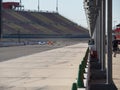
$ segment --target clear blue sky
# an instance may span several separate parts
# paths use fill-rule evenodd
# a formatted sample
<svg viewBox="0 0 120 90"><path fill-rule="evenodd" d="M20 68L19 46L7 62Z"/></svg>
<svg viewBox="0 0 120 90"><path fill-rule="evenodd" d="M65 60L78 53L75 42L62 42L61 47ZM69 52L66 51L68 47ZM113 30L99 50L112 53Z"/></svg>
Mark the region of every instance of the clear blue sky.
<svg viewBox="0 0 120 90"><path fill-rule="evenodd" d="M115 25L120 24L120 0L113 0L113 25Z"/></svg>
<svg viewBox="0 0 120 90"><path fill-rule="evenodd" d="M87 27L87 23L84 9L83 5L83 1L85 0L58 0L58 11L59 13L69 19L82 26ZM40 10L45 11L56 11L56 2L57 0L39 0L40 2ZM113 0L113 25L120 23L120 12L119 7L120 9L119 3L120 5L120 0ZM25 9L30 10L38 10L38 0L20 0L22 1L22 5L24 5ZM19 0L2 0L5 1L21 1Z"/></svg>

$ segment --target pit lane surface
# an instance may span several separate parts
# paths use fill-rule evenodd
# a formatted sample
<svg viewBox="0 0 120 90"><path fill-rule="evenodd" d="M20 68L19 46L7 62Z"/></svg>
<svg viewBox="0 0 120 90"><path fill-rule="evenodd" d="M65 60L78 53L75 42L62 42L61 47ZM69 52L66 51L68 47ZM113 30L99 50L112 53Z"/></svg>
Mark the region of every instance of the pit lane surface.
<svg viewBox="0 0 120 90"><path fill-rule="evenodd" d="M40 46L42 45L29 45L25 46L13 47L0 48L1 51L2 49L2 53L0 50L0 58L2 58L0 64L0 90L71 90L72 84L76 79L78 74L78 67L82 60L85 54L85 52L88 46L86 45L88 44L83 41L77 40L73 39L75 40L64 40L58 42L58 41L53 45L49 46L49 45Z"/></svg>

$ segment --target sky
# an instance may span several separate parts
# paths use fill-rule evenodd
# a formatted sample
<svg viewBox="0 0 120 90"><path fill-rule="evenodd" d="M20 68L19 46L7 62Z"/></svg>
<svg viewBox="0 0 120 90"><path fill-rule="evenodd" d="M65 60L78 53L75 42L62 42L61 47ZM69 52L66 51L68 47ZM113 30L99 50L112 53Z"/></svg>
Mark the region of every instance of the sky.
<svg viewBox="0 0 120 90"><path fill-rule="evenodd" d="M113 0L113 26L118 25L116 24L120 24L120 0Z"/></svg>
<svg viewBox="0 0 120 90"><path fill-rule="evenodd" d="M83 1L85 0L58 0L58 13L76 23L79 25L80 25L86 28L88 27L86 18L85 11L83 5ZM39 6L41 11L45 11L56 12L56 8L57 4L56 5L57 0L39 0ZM120 0L113 0L113 26L119 24L120 22L120 11L119 13L120 9L119 11L120 5L119 7L120 1ZM22 1L22 5L24 5L24 9L27 10L38 10L38 0L21 0ZM15 1L19 2L20 0L3 0L4 2L11 1Z"/></svg>

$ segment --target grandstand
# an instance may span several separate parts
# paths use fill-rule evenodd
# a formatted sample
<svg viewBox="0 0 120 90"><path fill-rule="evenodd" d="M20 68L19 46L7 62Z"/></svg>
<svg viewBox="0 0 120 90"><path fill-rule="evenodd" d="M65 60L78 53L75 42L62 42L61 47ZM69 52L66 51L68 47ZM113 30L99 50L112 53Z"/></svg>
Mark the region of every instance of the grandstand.
<svg viewBox="0 0 120 90"><path fill-rule="evenodd" d="M53 37L51 38L58 37L89 37L89 35L88 30L78 25L64 17L58 13L52 12L42 12L24 11L18 11L11 9L3 9L2 12L2 24L3 22L2 29L2 34L3 38L19 38L17 37L26 38L37 38L46 37L46 38Z"/></svg>

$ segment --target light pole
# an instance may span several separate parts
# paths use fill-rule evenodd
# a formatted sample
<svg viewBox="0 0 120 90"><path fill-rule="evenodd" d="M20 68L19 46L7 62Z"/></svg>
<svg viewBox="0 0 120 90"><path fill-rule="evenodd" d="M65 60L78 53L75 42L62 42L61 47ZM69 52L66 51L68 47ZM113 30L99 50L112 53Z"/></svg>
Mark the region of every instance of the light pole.
<svg viewBox="0 0 120 90"><path fill-rule="evenodd" d="M58 0L56 0L56 11L58 14Z"/></svg>
<svg viewBox="0 0 120 90"><path fill-rule="evenodd" d="M21 4L21 0L20 0L20 4Z"/></svg>
<svg viewBox="0 0 120 90"><path fill-rule="evenodd" d="M22 3L21 5L21 0L20 1L20 12L22 9L21 7Z"/></svg>
<svg viewBox="0 0 120 90"><path fill-rule="evenodd" d="M40 9L39 3L39 0L38 1L38 13Z"/></svg>

